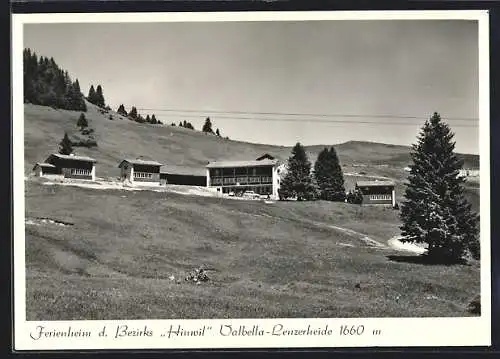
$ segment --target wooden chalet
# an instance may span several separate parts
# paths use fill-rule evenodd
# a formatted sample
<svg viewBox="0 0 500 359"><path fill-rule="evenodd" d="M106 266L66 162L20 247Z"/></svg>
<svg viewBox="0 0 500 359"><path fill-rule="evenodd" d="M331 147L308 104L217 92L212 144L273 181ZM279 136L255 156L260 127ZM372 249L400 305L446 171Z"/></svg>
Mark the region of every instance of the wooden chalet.
<svg viewBox="0 0 500 359"><path fill-rule="evenodd" d="M160 169L162 164L156 161L152 160L146 160L137 158L139 159L126 159L122 160L118 166L121 170L121 174L120 177L122 181L132 183L130 184L149 185L160 185Z"/></svg>
<svg viewBox="0 0 500 359"><path fill-rule="evenodd" d="M36 176L52 178L67 178L87 180L95 180L95 165L97 161L92 158L84 156L78 156L73 154L67 155L56 153L50 155L44 162L35 164L33 171Z"/></svg>
<svg viewBox="0 0 500 359"><path fill-rule="evenodd" d="M394 182L385 180L383 181L359 181L355 183L355 188L361 192L363 199L363 204L391 205L394 207L396 203L395 202L395 186Z"/></svg>

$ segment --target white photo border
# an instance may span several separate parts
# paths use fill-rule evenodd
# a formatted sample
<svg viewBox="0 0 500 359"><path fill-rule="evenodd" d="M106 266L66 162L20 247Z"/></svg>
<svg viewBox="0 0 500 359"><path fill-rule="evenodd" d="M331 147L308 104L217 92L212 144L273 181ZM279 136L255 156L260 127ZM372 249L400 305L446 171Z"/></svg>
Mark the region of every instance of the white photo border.
<svg viewBox="0 0 500 359"><path fill-rule="evenodd" d="M12 14L12 23L13 158L14 230L14 350L157 349L266 348L365 347L491 346L490 184L489 35L489 13L485 10L458 10L424 11L335 11L253 12L93 13ZM481 316L458 318L358 318L272 319L188 320L129 320L107 321L26 321L26 302L24 168L23 52L23 25L30 23L54 23L179 22L252 21L383 20L447 20L478 20L480 165L481 173L480 179L481 289ZM315 329L332 330L334 335L307 335L293 336L273 335L273 329L280 325L289 329ZM91 336L35 339L41 325L47 330L67 331L70 326L73 331L91 332ZM222 336L219 328L225 325L232 325L234 329L244 325L249 330L256 328L264 331L264 335ZM114 338L119 325L126 325L131 329L151 329L155 334L151 336L124 337ZM191 330L205 327L205 336L194 337L175 336L168 339L168 330L171 326ZM362 335L339 335L340 325L364 331ZM109 336L98 336L103 327L107 328ZM374 330L381 330L381 335L374 335Z"/></svg>

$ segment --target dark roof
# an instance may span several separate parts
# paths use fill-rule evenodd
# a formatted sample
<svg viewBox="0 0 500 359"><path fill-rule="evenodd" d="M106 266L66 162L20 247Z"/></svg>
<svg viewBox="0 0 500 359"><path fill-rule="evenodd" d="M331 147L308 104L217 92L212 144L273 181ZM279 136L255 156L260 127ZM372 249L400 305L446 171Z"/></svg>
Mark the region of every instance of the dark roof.
<svg viewBox="0 0 500 359"><path fill-rule="evenodd" d="M86 156L70 155L65 155L57 153L53 153L55 154L51 154L47 159L46 162L52 157L54 157L62 159L68 159L77 161L90 162L94 162L92 163L98 162L94 159Z"/></svg>
<svg viewBox="0 0 500 359"><path fill-rule="evenodd" d="M356 186L361 187L369 187L388 186L393 186L396 184L392 181L385 180L383 181L360 181L356 182Z"/></svg>
<svg viewBox="0 0 500 359"><path fill-rule="evenodd" d="M266 153L264 154L255 160L260 161L264 159L268 159L273 160L276 158L268 153Z"/></svg>
<svg viewBox="0 0 500 359"><path fill-rule="evenodd" d="M125 159L121 161L118 167L121 167L124 162L127 162L136 165L141 165L158 166L162 166L162 164L156 161L152 160L133 159Z"/></svg>
<svg viewBox="0 0 500 359"><path fill-rule="evenodd" d="M273 166L275 165L279 162L276 160L263 159L263 160L241 161L218 161L209 163L206 167L209 168L226 168L241 167L264 166Z"/></svg>
<svg viewBox="0 0 500 359"><path fill-rule="evenodd" d="M201 176L206 177L206 169L204 168L197 168L180 166L172 165L165 165L162 169L160 173L161 174L181 175L194 176Z"/></svg>

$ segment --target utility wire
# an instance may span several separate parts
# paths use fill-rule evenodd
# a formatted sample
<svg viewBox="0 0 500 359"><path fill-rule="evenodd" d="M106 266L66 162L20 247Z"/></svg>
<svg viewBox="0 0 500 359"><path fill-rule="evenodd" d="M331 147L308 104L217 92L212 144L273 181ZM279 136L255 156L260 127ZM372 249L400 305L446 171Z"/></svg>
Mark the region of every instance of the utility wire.
<svg viewBox="0 0 500 359"><path fill-rule="evenodd" d="M262 112L240 111L228 111L206 110L173 109L157 108L137 108L138 111L168 112L193 113L198 113L202 116L209 114L227 114L246 115L250 116L257 115L290 116L324 117L331 118L329 117L359 118L369 118L414 119L429 119L430 117L426 117L406 115L372 114L374 115L350 114L335 114L313 113L293 113L271 112ZM478 121L478 118L454 117L445 117L444 121Z"/></svg>
<svg viewBox="0 0 500 359"><path fill-rule="evenodd" d="M220 115L222 116L212 116L212 119L247 120L273 122L302 122L336 124L334 123L345 124L373 124L380 125L403 126L419 126L419 123L399 122L366 121L354 120L334 120L297 118L276 118L254 117L226 116ZM204 117L199 115L173 114L158 114L157 118L183 118L200 119ZM452 127L461 127L474 128L478 125L464 124L453 124Z"/></svg>

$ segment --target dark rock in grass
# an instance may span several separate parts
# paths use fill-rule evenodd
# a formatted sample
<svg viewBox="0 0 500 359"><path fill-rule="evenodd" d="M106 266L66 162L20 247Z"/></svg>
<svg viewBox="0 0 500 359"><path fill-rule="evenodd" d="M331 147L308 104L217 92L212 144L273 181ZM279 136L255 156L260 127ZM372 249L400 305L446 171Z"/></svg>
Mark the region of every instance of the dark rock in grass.
<svg viewBox="0 0 500 359"><path fill-rule="evenodd" d="M472 314L479 315L481 314L481 308L480 295L476 295L467 306L467 311Z"/></svg>
<svg viewBox="0 0 500 359"><path fill-rule="evenodd" d="M356 289L361 289L361 287L360 283L357 283L355 286Z"/></svg>

